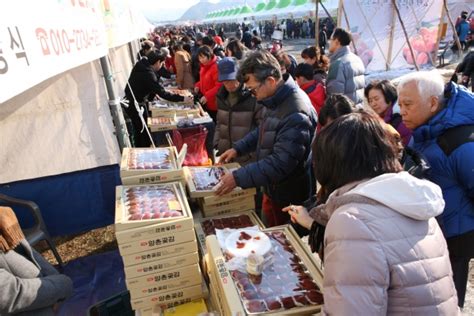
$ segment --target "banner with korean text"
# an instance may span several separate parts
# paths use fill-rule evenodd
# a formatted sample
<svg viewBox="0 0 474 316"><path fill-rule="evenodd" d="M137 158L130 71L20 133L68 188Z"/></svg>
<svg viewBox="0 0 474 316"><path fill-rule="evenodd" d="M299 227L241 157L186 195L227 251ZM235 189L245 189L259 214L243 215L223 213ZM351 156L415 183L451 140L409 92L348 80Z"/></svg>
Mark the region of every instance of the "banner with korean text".
<svg viewBox="0 0 474 316"><path fill-rule="evenodd" d="M3 1L0 15L0 103L55 75L104 56L108 51L108 46L102 13L99 7L99 1L73 0L43 0L39 1L29 0Z"/></svg>

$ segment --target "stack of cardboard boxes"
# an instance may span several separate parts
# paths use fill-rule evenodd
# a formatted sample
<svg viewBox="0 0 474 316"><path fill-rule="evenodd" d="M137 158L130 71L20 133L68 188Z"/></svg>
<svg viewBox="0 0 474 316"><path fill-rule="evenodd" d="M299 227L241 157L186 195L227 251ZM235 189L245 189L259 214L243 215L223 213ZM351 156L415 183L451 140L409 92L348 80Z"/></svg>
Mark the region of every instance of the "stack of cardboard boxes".
<svg viewBox="0 0 474 316"><path fill-rule="evenodd" d="M165 153L159 152L162 148L151 149L135 148L124 150L124 157L121 170L122 181L128 183L145 183L140 185L117 186L116 191L116 204L115 225L116 237L124 264L127 288L130 292L132 308L136 310L145 310L157 305L169 307L201 298L203 294L202 281L196 238L192 214L187 201L183 185L179 182L153 183L173 179L182 179L183 171L176 163L176 152L163 162L155 155L165 155L167 149L171 154L174 148L165 148ZM143 159L150 155L154 159Z"/></svg>
<svg viewBox="0 0 474 316"><path fill-rule="evenodd" d="M256 192L255 188L245 189L237 188L224 196L216 196L215 191L220 179L224 174L232 171L240 167L237 163L216 166L202 167L184 167L185 175L189 192L191 198L196 198L200 206L203 216L207 217L226 214L230 214L255 209L255 196Z"/></svg>

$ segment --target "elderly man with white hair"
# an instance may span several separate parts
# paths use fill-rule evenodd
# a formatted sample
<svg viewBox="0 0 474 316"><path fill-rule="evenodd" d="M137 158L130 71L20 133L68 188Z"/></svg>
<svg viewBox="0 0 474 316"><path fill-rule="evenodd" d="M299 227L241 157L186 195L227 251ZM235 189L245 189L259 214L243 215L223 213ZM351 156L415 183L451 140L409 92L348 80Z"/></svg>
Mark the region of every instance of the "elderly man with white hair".
<svg viewBox="0 0 474 316"><path fill-rule="evenodd" d="M459 307L463 307L467 284L470 258L474 258L474 94L463 87L450 82L445 86L442 77L438 74L431 72L415 72L402 77L398 86L398 98L403 122L408 128L413 130L413 147L423 153L431 165L431 170L427 178L441 187L446 204L443 214L438 219L442 227L447 241L453 272L453 276L458 296ZM417 243L422 241L413 240L413 247Z"/></svg>

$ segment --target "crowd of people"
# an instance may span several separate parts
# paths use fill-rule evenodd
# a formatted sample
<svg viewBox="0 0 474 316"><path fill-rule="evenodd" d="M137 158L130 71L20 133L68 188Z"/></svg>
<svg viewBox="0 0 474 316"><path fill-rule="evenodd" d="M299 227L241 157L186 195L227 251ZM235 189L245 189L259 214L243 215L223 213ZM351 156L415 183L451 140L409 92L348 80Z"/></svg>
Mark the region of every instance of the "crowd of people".
<svg viewBox="0 0 474 316"><path fill-rule="evenodd" d="M248 25L224 25L203 31L189 27L159 30L141 41L141 48L125 89L124 111L131 124L129 128L135 147L148 147L152 143L146 127L149 112L148 103L157 97L174 102L199 102L215 122L214 147L219 163L239 162L242 167L223 176L216 188L216 195L227 194L236 187L262 189L261 215L268 227L290 223L301 236L307 235L310 247L324 262L324 313L336 315L367 315L400 314L457 315L464 304L470 261L474 256L474 95L463 85L452 81L445 83L439 74L432 72L414 72L402 77L396 87L389 79L366 82L364 65L361 59L349 49L352 39L351 32L337 27L325 39L327 28L323 27L323 40L301 51L301 63L278 44L264 49L260 35L276 25L262 24L258 31ZM52 314L57 304L71 294L72 285L68 278L60 275L28 246L13 214L6 210L0 226L0 273L7 282L0 291L0 314L41 310L46 315ZM279 27L287 37L312 36L310 20L301 24L285 21ZM184 97L166 90L160 79L173 77L179 89L191 90L195 97ZM461 73L474 64L474 55L468 55L458 68ZM227 37L230 26L235 35Z"/></svg>
<svg viewBox="0 0 474 316"><path fill-rule="evenodd" d="M445 83L437 73L417 72L402 77L398 87L388 80L366 81L364 63L349 48L352 38L350 32L338 27L317 47L312 45L301 52L302 64L279 45L263 48L258 33L266 34L265 25L257 32L248 26L237 26L235 36L225 37L223 26L217 33L212 27L205 33L184 29L167 35L168 40L155 45L160 51L142 52L136 65L147 64L147 80L154 82L148 86L134 77L140 69L133 69L126 92L134 91L138 102L146 105L147 98L156 94L167 100L178 100L178 96L162 92L159 80L159 67L175 74L179 88L190 88L217 125L214 141L219 163L237 161L243 167L223 176L215 194L223 195L236 188L262 188L262 215L268 227L292 223L300 235L308 235L311 249L320 254L325 263L324 287L325 311L330 314L427 313L431 315L455 315L464 304L470 258L474 255L474 220L474 94L465 87L454 82ZM286 21L285 36L295 36ZM142 122L134 123L136 131L143 129ZM149 48L150 41L145 41L144 49ZM172 58L167 66L162 66L167 59ZM164 45L170 50L163 53Z"/></svg>

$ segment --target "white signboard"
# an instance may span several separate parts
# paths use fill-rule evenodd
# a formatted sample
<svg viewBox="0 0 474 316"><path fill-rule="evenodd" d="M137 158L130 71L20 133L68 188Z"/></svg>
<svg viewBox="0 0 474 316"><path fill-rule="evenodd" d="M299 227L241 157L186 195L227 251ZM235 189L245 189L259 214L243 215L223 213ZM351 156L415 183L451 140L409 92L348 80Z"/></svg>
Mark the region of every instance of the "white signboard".
<svg viewBox="0 0 474 316"><path fill-rule="evenodd" d="M101 10L99 8L99 1L73 0L43 0L39 1L29 0L2 1L0 16L0 104L5 101L52 76L99 58L107 54L108 50L106 34Z"/></svg>

